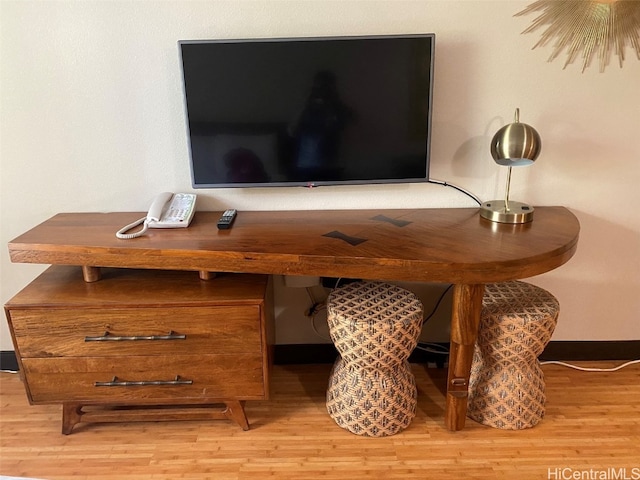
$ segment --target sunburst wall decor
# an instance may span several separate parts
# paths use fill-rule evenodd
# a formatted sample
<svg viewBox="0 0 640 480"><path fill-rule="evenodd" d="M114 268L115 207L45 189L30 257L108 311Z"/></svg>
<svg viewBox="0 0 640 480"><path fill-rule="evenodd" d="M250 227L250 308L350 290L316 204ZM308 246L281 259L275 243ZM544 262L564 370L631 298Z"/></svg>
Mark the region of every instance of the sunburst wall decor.
<svg viewBox="0 0 640 480"><path fill-rule="evenodd" d="M566 48L567 56L563 69L573 62L582 53L582 73L588 67L596 51L599 59L600 73L608 66L611 50L617 54L620 68L624 62L625 49L628 43L635 50L636 56L640 61L640 0L538 0L516 15L521 16L537 11L543 11L523 33L529 33L543 26L547 26L540 39L533 48L546 45L550 40L555 39L552 53L548 61L554 60Z"/></svg>

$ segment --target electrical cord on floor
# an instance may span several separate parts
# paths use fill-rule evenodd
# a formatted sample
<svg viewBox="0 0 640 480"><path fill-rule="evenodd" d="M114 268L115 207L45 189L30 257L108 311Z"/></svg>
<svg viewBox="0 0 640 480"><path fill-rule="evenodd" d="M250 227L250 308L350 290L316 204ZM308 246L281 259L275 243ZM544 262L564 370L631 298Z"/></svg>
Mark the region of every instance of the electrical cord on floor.
<svg viewBox="0 0 640 480"><path fill-rule="evenodd" d="M616 367L608 368L582 367L568 363L560 361L544 361L540 362L541 365L554 364L563 366L581 371L590 372L614 372L633 364L637 364L640 363L640 359L629 361Z"/></svg>

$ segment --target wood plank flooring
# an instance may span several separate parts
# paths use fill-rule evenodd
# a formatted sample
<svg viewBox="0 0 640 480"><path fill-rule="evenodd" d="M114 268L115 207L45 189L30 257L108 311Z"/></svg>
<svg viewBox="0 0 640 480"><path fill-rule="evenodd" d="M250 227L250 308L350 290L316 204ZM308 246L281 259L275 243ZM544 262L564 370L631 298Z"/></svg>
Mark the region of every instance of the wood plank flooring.
<svg viewBox="0 0 640 480"><path fill-rule="evenodd" d="M547 413L543 422L531 429L519 431L496 430L467 419L466 428L459 432L450 432L443 427L445 371L413 364L419 390L418 413L408 429L392 437L370 438L356 436L338 427L325 411L325 393L330 365L275 366L273 376L271 401L247 402L246 408L251 427L246 433L229 421L147 422L123 424L79 424L70 436L61 435L61 406L29 406L19 376L0 373L0 475L30 477L52 480L73 479L101 480L146 479L332 479L347 480L364 478L397 479L516 479L613 478L640 479L640 365L633 365L614 373L582 372L555 365L544 365L547 384ZM596 367L612 367L616 362L580 363Z"/></svg>

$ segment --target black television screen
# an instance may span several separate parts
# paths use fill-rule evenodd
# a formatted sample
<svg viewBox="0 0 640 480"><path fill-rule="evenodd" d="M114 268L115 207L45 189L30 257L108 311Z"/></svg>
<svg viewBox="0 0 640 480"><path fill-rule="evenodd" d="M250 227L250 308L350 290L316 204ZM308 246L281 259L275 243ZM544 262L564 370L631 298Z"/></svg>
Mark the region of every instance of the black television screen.
<svg viewBox="0 0 640 480"><path fill-rule="evenodd" d="M324 38L179 41L189 141L193 188L302 185L308 186L342 184L419 182L428 180L435 36L431 34Z"/></svg>

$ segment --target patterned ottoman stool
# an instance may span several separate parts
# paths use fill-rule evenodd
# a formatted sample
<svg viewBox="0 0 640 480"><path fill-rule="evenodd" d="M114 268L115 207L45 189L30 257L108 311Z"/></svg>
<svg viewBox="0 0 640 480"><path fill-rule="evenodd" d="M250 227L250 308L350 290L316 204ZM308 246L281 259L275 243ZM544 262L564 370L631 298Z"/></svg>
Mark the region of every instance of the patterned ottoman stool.
<svg viewBox="0 0 640 480"><path fill-rule="evenodd" d="M548 343L556 326L560 305L554 296L542 288L520 281L486 284L478 336L474 354L469 385L469 396L468 417L486 425L502 429L522 429L533 427L544 417L546 400L544 376L537 359Z"/></svg>
<svg viewBox="0 0 640 480"><path fill-rule="evenodd" d="M393 285L376 282L355 282L332 291L327 301L327 315L330 335L340 355L333 366L327 392L327 411L339 426L357 435L377 437L392 435L406 428L415 416L417 400L417 390L414 377L407 359L417 344L423 321L423 305L412 292Z"/></svg>

